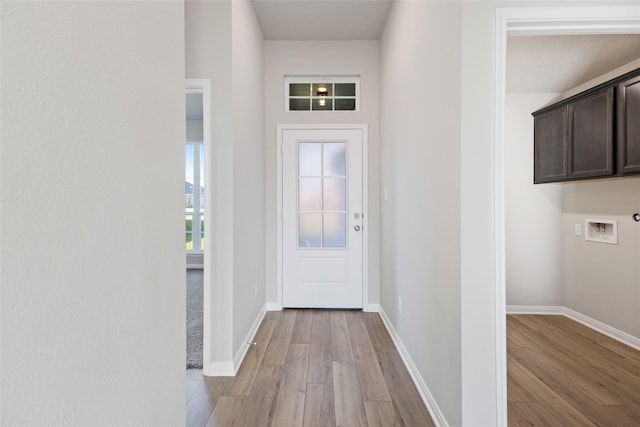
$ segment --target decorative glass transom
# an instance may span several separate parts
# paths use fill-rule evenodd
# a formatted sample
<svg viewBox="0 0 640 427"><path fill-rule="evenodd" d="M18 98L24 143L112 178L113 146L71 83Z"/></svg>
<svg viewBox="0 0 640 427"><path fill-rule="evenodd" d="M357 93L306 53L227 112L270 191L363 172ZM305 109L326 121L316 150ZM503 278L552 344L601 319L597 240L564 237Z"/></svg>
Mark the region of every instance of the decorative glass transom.
<svg viewBox="0 0 640 427"><path fill-rule="evenodd" d="M285 111L359 111L359 77L285 77Z"/></svg>

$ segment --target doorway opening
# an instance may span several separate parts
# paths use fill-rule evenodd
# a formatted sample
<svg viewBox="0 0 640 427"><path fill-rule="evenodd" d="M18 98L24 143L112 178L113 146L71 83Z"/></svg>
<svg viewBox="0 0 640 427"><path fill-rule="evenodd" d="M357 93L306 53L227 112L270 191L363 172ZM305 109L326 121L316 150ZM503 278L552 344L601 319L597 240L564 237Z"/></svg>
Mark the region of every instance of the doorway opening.
<svg viewBox="0 0 640 427"><path fill-rule="evenodd" d="M534 8L519 8L497 9L496 19L495 112L495 128L494 153L495 157L494 184L494 226L495 260L496 329L498 390L498 411L497 418L501 425L507 425L506 315L506 278L505 194L504 188L505 184L504 136L505 130L504 115L506 94L505 79L506 44L508 35L538 35L607 34L635 34L639 33L640 9L622 6L618 7Z"/></svg>
<svg viewBox="0 0 640 427"><path fill-rule="evenodd" d="M208 82L199 80L187 80L185 95L186 136L185 141L185 231L186 276L186 368L199 370L203 368L204 345L207 326L205 312L208 313L209 306L205 298L208 292L205 276L205 250L209 243L205 231L209 222L209 210L205 207L208 199L207 158L209 151Z"/></svg>

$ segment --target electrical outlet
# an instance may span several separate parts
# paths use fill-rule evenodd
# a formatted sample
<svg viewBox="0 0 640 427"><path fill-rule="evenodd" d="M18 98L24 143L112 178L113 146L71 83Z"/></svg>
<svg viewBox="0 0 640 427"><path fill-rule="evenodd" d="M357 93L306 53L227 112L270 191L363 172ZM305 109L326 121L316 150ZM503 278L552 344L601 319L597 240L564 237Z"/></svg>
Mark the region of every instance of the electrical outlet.
<svg viewBox="0 0 640 427"><path fill-rule="evenodd" d="M258 284L256 281L254 284L254 296L257 297L258 293Z"/></svg>
<svg viewBox="0 0 640 427"><path fill-rule="evenodd" d="M402 313L402 298L400 297L398 297L398 310L401 315Z"/></svg>
<svg viewBox="0 0 640 427"><path fill-rule="evenodd" d="M581 236L582 234L582 230L581 225L579 222L578 224L574 224L574 234L577 236Z"/></svg>

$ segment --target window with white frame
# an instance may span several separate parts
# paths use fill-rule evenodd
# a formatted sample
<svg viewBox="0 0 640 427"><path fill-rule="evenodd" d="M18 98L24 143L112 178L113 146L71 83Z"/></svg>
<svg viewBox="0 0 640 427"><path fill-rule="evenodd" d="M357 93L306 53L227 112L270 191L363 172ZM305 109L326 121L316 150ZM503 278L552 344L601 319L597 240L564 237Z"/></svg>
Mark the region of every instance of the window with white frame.
<svg viewBox="0 0 640 427"><path fill-rule="evenodd" d="M339 77L319 76L285 76L285 111L359 111L359 87L360 80L359 76L343 76Z"/></svg>
<svg viewBox="0 0 640 427"><path fill-rule="evenodd" d="M204 235L205 169L205 149L203 139L203 92L186 92L186 125L187 135L185 149L185 248L188 253L202 253L205 247Z"/></svg>

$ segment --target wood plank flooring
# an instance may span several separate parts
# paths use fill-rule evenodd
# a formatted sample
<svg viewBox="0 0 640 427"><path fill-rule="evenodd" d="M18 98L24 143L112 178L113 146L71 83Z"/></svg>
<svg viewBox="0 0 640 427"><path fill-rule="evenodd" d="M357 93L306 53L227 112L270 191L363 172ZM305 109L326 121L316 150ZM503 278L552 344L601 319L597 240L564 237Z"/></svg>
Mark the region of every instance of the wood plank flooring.
<svg viewBox="0 0 640 427"><path fill-rule="evenodd" d="M236 377L202 377L202 371L187 371L186 423L188 427L318 426L366 427L385 426L429 427L434 425L399 355L378 314L355 311L285 310L281 312L268 312L263 321Z"/></svg>
<svg viewBox="0 0 640 427"><path fill-rule="evenodd" d="M509 315L507 319L508 386L508 421L510 427L535 426L640 426L640 352L563 316Z"/></svg>

